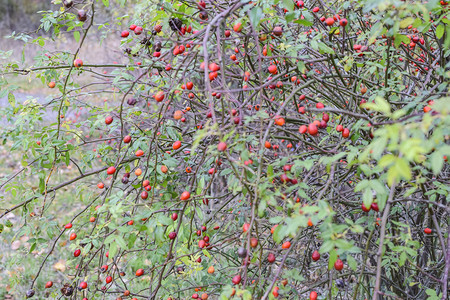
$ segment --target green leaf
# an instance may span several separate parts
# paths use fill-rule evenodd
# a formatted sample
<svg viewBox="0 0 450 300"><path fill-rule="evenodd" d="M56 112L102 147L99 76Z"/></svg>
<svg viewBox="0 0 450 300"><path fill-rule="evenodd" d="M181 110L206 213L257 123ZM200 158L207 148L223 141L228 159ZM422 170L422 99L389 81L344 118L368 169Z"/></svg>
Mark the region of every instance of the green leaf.
<svg viewBox="0 0 450 300"><path fill-rule="evenodd" d="M400 22L400 28L405 28L412 24L414 20L412 17L408 17L404 19Z"/></svg>
<svg viewBox="0 0 450 300"><path fill-rule="evenodd" d="M296 18L296 13L292 12L290 12L286 14L285 17L286 22L289 23Z"/></svg>
<svg viewBox="0 0 450 300"><path fill-rule="evenodd" d="M293 22L301 25L306 26L308 27L313 25L313 23L305 19L298 19Z"/></svg>
<svg viewBox="0 0 450 300"><path fill-rule="evenodd" d="M16 101L15 97L12 93L8 93L8 100L9 104L13 107L15 107L16 103Z"/></svg>
<svg viewBox="0 0 450 300"><path fill-rule="evenodd" d="M114 257L117 253L118 250L117 245L114 241L113 243L111 243L109 250L109 257L110 259L114 258Z"/></svg>
<svg viewBox="0 0 450 300"><path fill-rule="evenodd" d="M252 8L249 13L249 17L251 22L255 28L259 28L259 26L263 16L263 12L261 7L257 6L253 8Z"/></svg>
<svg viewBox="0 0 450 300"><path fill-rule="evenodd" d="M305 73L307 69L306 68L305 63L303 61L299 61L297 64L297 69L298 67L299 72L304 73Z"/></svg>
<svg viewBox="0 0 450 300"><path fill-rule="evenodd" d="M383 167L383 168L388 166L394 163L396 159L396 157L394 155L390 154L385 154L379 161L379 166Z"/></svg>
<svg viewBox="0 0 450 300"><path fill-rule="evenodd" d="M162 161L162 163L168 167L172 167L170 168L176 167L180 164L179 163L176 159L172 158L168 158L168 159Z"/></svg>
<svg viewBox="0 0 450 300"><path fill-rule="evenodd" d="M402 41L404 43L409 43L410 41L408 37L404 35L400 34L395 34L394 37L395 38L394 43L395 47L397 48L401 45Z"/></svg>
<svg viewBox="0 0 450 300"><path fill-rule="evenodd" d="M204 255L208 257L209 258L211 258L211 254L205 249L202 250L202 251Z"/></svg>
<svg viewBox="0 0 450 300"><path fill-rule="evenodd" d="M277 217L273 217L269 219L269 223L273 224L277 224L281 222L283 219L283 217L281 216L275 216Z"/></svg>
<svg viewBox="0 0 450 300"><path fill-rule="evenodd" d="M438 39L442 38L443 34L444 34L445 28L443 24L439 24L437 28L436 29L436 36Z"/></svg>
<svg viewBox="0 0 450 300"><path fill-rule="evenodd" d="M135 234L130 234L128 238L128 249L132 249L133 246L137 238L137 235Z"/></svg>
<svg viewBox="0 0 450 300"><path fill-rule="evenodd" d="M409 180L411 179L411 170L408 162L403 158L399 158L396 163L395 166L397 170L399 175L401 175L404 179Z"/></svg>
<svg viewBox="0 0 450 300"><path fill-rule="evenodd" d="M346 257L349 267L354 271L356 271L357 267L357 263L355 259L350 255L348 255L347 258Z"/></svg>
<svg viewBox="0 0 450 300"><path fill-rule="evenodd" d="M336 262L337 258L337 251L334 249L332 249L329 254L328 270L329 269L330 271L333 267L335 262Z"/></svg>
<svg viewBox="0 0 450 300"><path fill-rule="evenodd" d="M267 170L268 179L269 178L273 178L274 174L273 167L272 165L268 165Z"/></svg>
<svg viewBox="0 0 450 300"><path fill-rule="evenodd" d="M375 104L378 106L379 110L377 110L386 114L389 114L391 110L390 104L383 98L381 97L376 97L375 100Z"/></svg>
<svg viewBox="0 0 450 300"><path fill-rule="evenodd" d="M29 253L32 253L36 247L38 245L35 243L34 242L30 248Z"/></svg>
<svg viewBox="0 0 450 300"><path fill-rule="evenodd" d="M282 228L283 230L283 226L279 225L279 227L278 225L274 231L273 238L273 239L276 243L280 243L283 238L284 238L284 234Z"/></svg>
<svg viewBox="0 0 450 300"><path fill-rule="evenodd" d="M333 54L335 53L333 49L328 46L324 43L318 43L319 50L321 54L324 53Z"/></svg>
<svg viewBox="0 0 450 300"><path fill-rule="evenodd" d="M444 165L444 160L442 154L439 152L435 152L431 155L430 160L431 164L431 168L434 174L436 175L440 173Z"/></svg>
<svg viewBox="0 0 450 300"><path fill-rule="evenodd" d="M103 4L107 7L109 7L109 0L102 0Z"/></svg>
<svg viewBox="0 0 450 300"><path fill-rule="evenodd" d="M363 195L363 206L364 204L365 208L370 209L371 205L373 201L372 189L366 189Z"/></svg>
<svg viewBox="0 0 450 300"><path fill-rule="evenodd" d="M399 263L400 268L401 267L404 265L407 258L407 256L406 252L402 252L400 255L398 265Z"/></svg>
<svg viewBox="0 0 450 300"><path fill-rule="evenodd" d="M294 9L294 2L291 0L283 0L284 8L285 8L290 11L293 11Z"/></svg>
<svg viewBox="0 0 450 300"><path fill-rule="evenodd" d="M334 241L330 240L326 240L322 245L319 252L322 253L327 253L332 250L335 246L335 245Z"/></svg>
<svg viewBox="0 0 450 300"><path fill-rule="evenodd" d="M70 163L70 155L69 151L66 151L65 158L65 162L68 167Z"/></svg>
<svg viewBox="0 0 450 300"><path fill-rule="evenodd" d="M267 206L267 201L264 199L262 199L259 204L258 207L258 215L259 217L263 217L265 213Z"/></svg>
<svg viewBox="0 0 450 300"><path fill-rule="evenodd" d="M79 42L80 38L80 32L78 31L74 31L73 33L75 41L78 42Z"/></svg>

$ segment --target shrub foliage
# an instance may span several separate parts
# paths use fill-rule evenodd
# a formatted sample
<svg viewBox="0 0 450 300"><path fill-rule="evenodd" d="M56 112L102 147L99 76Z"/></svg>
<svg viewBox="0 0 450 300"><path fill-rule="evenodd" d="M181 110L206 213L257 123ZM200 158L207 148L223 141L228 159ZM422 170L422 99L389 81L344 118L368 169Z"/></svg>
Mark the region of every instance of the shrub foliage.
<svg viewBox="0 0 450 300"><path fill-rule="evenodd" d="M8 293L17 297L91 299L207 299L447 299L450 262L448 141L450 126L448 89L450 31L446 1L372 0L322 1L310 0L200 1L53 0L56 10L41 11L41 26L33 33L14 33L8 38L22 40L25 46L36 45L41 49L31 62L21 58L20 52L1 51L0 96L9 101L1 108L5 123L0 132L10 161L18 160L22 167L11 170L1 179L0 238L7 251L0 256L0 295ZM46 99L15 99L23 84L17 84L17 76L53 88ZM113 41L115 58L103 64L104 57L89 61L80 55L107 40ZM54 48L55 40L71 37L73 50ZM21 242L18 249L10 252L10 244Z"/></svg>

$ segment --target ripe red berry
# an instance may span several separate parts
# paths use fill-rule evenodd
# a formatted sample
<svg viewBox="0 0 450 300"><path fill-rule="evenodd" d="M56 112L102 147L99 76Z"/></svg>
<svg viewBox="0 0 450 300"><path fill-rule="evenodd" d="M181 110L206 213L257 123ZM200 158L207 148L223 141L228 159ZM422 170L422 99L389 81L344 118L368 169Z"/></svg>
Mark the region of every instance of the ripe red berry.
<svg viewBox="0 0 450 300"><path fill-rule="evenodd" d="M370 206L367 208L364 204L363 202L361 206L363 211L365 212L369 212L371 210L371 206Z"/></svg>
<svg viewBox="0 0 450 300"><path fill-rule="evenodd" d="M114 174L116 170L117 169L113 166L109 167L107 170L107 174L110 175Z"/></svg>
<svg viewBox="0 0 450 300"><path fill-rule="evenodd" d="M73 257L77 257L81 254L81 250L79 249L78 249L76 250L75 250L73 254L75 256Z"/></svg>
<svg viewBox="0 0 450 300"><path fill-rule="evenodd" d="M176 150L180 148L181 146L181 141L177 141L173 143L173 149Z"/></svg>
<svg viewBox="0 0 450 300"><path fill-rule="evenodd" d="M87 284L87 283L83 281L84 282L81 282L79 286L80 286L81 289L86 289L88 285Z"/></svg>
<svg viewBox="0 0 450 300"><path fill-rule="evenodd" d="M45 285L45 288L51 288L53 286L53 282L52 281L48 281Z"/></svg>
<svg viewBox="0 0 450 300"><path fill-rule="evenodd" d="M337 271L341 271L343 269L344 265L342 260L341 259L337 259L334 265L334 266Z"/></svg>
<svg viewBox="0 0 450 300"><path fill-rule="evenodd" d="M138 269L136 272L136 276L139 277L143 275L144 274L144 270L142 269Z"/></svg>
<svg viewBox="0 0 450 300"><path fill-rule="evenodd" d="M432 229L428 228L425 228L424 231L425 234L431 234L432 233Z"/></svg>
<svg viewBox="0 0 450 300"><path fill-rule="evenodd" d="M348 23L347 19L343 18L344 19L341 19L339 23L340 23L340 26L345 27Z"/></svg>
<svg viewBox="0 0 450 300"><path fill-rule="evenodd" d="M310 123L308 126L308 132L309 134L314 136L315 135L318 133L318 129L316 125L314 123Z"/></svg>
<svg viewBox="0 0 450 300"><path fill-rule="evenodd" d="M82 66L83 66L83 61L80 59L75 59L73 63L74 65L74 67L78 68Z"/></svg>
<svg viewBox="0 0 450 300"><path fill-rule="evenodd" d="M299 132L302 134L306 133L308 129L309 128L305 125L301 125L299 129Z"/></svg>
<svg viewBox="0 0 450 300"><path fill-rule="evenodd" d="M105 280L106 283L108 284L112 282L112 277L111 276L107 276Z"/></svg>
<svg viewBox="0 0 450 300"><path fill-rule="evenodd" d="M377 212L379 211L379 208L377 203L373 202L371 205L371 209Z"/></svg>
<svg viewBox="0 0 450 300"><path fill-rule="evenodd" d="M236 285L240 283L241 281L241 277L238 273L238 275L234 276L232 280L232 283Z"/></svg>
<svg viewBox="0 0 450 300"><path fill-rule="evenodd" d="M76 233L72 233L69 238L69 240L72 240L76 239L77 236Z"/></svg>
<svg viewBox="0 0 450 300"><path fill-rule="evenodd" d="M105 119L105 124L109 125L110 124L113 122L113 117L111 116L107 116Z"/></svg>
<svg viewBox="0 0 450 300"><path fill-rule="evenodd" d="M134 32L136 35L140 35L143 31L143 28L140 26L136 26L134 30Z"/></svg>
<svg viewBox="0 0 450 300"><path fill-rule="evenodd" d="M275 75L276 73L277 75L277 67L274 65L270 65L268 69L268 70L270 73Z"/></svg>
<svg viewBox="0 0 450 300"><path fill-rule="evenodd" d="M131 136L128 135L124 137L123 142L126 143L130 143L131 141Z"/></svg>
<svg viewBox="0 0 450 300"><path fill-rule="evenodd" d="M227 144L224 142L220 142L217 146L218 151L222 152L226 150L227 148Z"/></svg>
<svg viewBox="0 0 450 300"><path fill-rule="evenodd" d="M176 238L177 234L176 232L170 232L169 235L169 239L173 240L174 239Z"/></svg>
<svg viewBox="0 0 450 300"><path fill-rule="evenodd" d="M349 129L348 128L344 128L342 132L342 137L347 138L349 137L350 133Z"/></svg>
<svg viewBox="0 0 450 300"><path fill-rule="evenodd" d="M291 244L289 241L287 241L282 244L282 249L286 249L290 248Z"/></svg>
<svg viewBox="0 0 450 300"><path fill-rule="evenodd" d="M267 257L269 263L274 263L276 259L275 255L273 253L269 253L268 255L268 259Z"/></svg>
<svg viewBox="0 0 450 300"><path fill-rule="evenodd" d="M124 38L128 37L129 36L129 32L126 30L125 30L121 32L121 37Z"/></svg>
<svg viewBox="0 0 450 300"><path fill-rule="evenodd" d="M326 18L325 21L326 25L331 26L333 25L335 21L334 18Z"/></svg>
<svg viewBox="0 0 450 300"><path fill-rule="evenodd" d="M69 223L65 225L65 228L68 229L72 228L72 223Z"/></svg>
<svg viewBox="0 0 450 300"><path fill-rule="evenodd" d="M316 249L312 254L312 258L314 261L318 261L320 258L320 254Z"/></svg>
<svg viewBox="0 0 450 300"><path fill-rule="evenodd" d="M180 199L181 200L188 200L190 197L190 193L187 191L185 191L181 194Z"/></svg>

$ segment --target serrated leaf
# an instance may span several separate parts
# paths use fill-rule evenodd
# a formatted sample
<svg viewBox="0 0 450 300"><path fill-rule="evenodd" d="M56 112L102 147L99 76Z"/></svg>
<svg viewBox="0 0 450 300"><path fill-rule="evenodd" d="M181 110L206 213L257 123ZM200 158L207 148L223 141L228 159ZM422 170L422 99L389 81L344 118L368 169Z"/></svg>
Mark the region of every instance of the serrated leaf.
<svg viewBox="0 0 450 300"><path fill-rule="evenodd" d="M375 104L378 106L379 110L377 110L386 114L389 114L391 110L391 106L390 105L384 98L380 97L376 97L375 100Z"/></svg>
<svg viewBox="0 0 450 300"><path fill-rule="evenodd" d="M15 97L12 93L8 93L8 100L9 104L13 107L15 107L16 103L16 101Z"/></svg>
<svg viewBox="0 0 450 300"><path fill-rule="evenodd" d="M205 249L202 250L202 251L204 255L208 257L210 260L211 256L210 253Z"/></svg>
<svg viewBox="0 0 450 300"><path fill-rule="evenodd" d="M394 155L390 154L386 154L379 160L378 165L384 168L390 165L395 162L396 157Z"/></svg>
<svg viewBox="0 0 450 300"><path fill-rule="evenodd" d="M294 9L294 2L291 0L283 0L283 2L284 8L288 10L289 11L293 11Z"/></svg>
<svg viewBox="0 0 450 300"><path fill-rule="evenodd" d="M303 61L299 61L297 64L297 69L298 67L299 72L304 73L305 73L307 69L306 68L305 63Z"/></svg>
<svg viewBox="0 0 450 300"><path fill-rule="evenodd" d="M436 29L436 36L438 39L442 38L443 34L444 34L445 28L443 24L439 24L437 28Z"/></svg>
<svg viewBox="0 0 450 300"><path fill-rule="evenodd" d="M324 43L318 43L318 46L320 53L334 54L335 53L333 49L328 46Z"/></svg>
<svg viewBox="0 0 450 300"><path fill-rule="evenodd" d="M412 24L414 20L412 17L408 17L406 18L401 21L400 22L400 28L405 28Z"/></svg>
<svg viewBox="0 0 450 300"><path fill-rule="evenodd" d="M431 154L430 160L431 164L431 168L434 174L436 175L440 173L442 169L444 164L444 160L443 157L440 152L433 152L435 153Z"/></svg>
<svg viewBox="0 0 450 300"><path fill-rule="evenodd" d="M319 251L321 253L327 253L335 247L335 243L331 240L326 240L322 245Z"/></svg>
<svg viewBox="0 0 450 300"><path fill-rule="evenodd" d="M259 28L259 26L263 16L263 12L261 7L257 6L250 10L249 15L250 20L255 28Z"/></svg>
<svg viewBox="0 0 450 300"><path fill-rule="evenodd" d="M409 180L411 179L411 170L408 162L403 158L398 158L396 162L395 167L397 170L399 175L401 175L404 179Z"/></svg>
<svg viewBox="0 0 450 300"><path fill-rule="evenodd" d="M410 41L408 37L404 35L400 34L395 34L394 37L395 38L394 43L395 47L397 48L401 45L402 41L404 43L409 43Z"/></svg>
<svg viewBox="0 0 450 300"><path fill-rule="evenodd" d="M346 261L347 259L347 262L350 268L354 271L356 271L357 267L357 263L355 259L350 255L348 255Z"/></svg>
<svg viewBox="0 0 450 300"><path fill-rule="evenodd" d="M335 262L336 262L337 258L337 251L334 249L332 249L329 253L329 257L328 268L330 271L333 267Z"/></svg>
<svg viewBox="0 0 450 300"><path fill-rule="evenodd" d="M305 19L298 19L293 22L295 23L305 26L309 27L313 25L313 23Z"/></svg>
<svg viewBox="0 0 450 300"><path fill-rule="evenodd" d="M73 34L74 38L76 42L79 42L80 38L80 32L78 31L74 31Z"/></svg>
<svg viewBox="0 0 450 300"><path fill-rule="evenodd" d="M284 227L280 225L279 226L278 225L274 231L273 238L273 239L276 243L280 243L283 238L284 238L283 228Z"/></svg>
<svg viewBox="0 0 450 300"><path fill-rule="evenodd" d="M114 258L117 253L118 250L117 245L114 241L113 243L111 243L109 250L109 258Z"/></svg>
<svg viewBox="0 0 450 300"><path fill-rule="evenodd" d="M372 189L366 189L363 195L363 205L364 205L366 209L370 209L371 205L373 201Z"/></svg>

